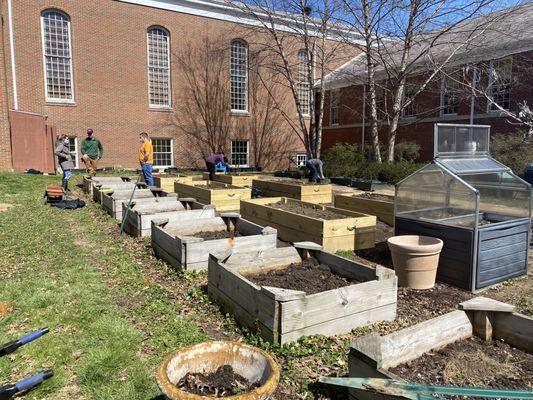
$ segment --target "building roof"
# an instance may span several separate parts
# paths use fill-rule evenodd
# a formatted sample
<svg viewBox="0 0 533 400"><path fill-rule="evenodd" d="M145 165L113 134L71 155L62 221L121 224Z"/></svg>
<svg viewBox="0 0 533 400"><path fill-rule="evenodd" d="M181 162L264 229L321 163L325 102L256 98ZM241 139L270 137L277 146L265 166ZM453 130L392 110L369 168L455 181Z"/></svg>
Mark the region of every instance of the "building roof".
<svg viewBox="0 0 533 400"><path fill-rule="evenodd" d="M409 58L409 74L430 70L436 65L440 65L447 60L446 65L450 67L492 60L528 51L533 49L533 3L508 9L464 21L452 27L428 32L415 37ZM330 89L365 83L367 79L366 53L362 52L340 67L325 77L324 82L326 88ZM390 40L383 45L380 54L385 55L377 64L376 73L376 79L386 78L385 62L389 71L393 70L399 63L402 55L403 45L400 40ZM436 42L431 46L432 41Z"/></svg>

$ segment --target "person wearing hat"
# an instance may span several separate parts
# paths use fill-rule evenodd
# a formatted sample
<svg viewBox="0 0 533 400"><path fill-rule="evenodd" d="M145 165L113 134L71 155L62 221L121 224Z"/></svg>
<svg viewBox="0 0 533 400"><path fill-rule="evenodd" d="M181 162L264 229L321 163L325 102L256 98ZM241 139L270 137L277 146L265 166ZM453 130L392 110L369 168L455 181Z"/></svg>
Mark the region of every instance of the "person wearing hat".
<svg viewBox="0 0 533 400"><path fill-rule="evenodd" d="M87 131L87 137L82 143L81 147L82 159L90 176L95 177L98 164L98 160L103 157L103 147L100 141L94 137L93 133L93 129L89 128Z"/></svg>

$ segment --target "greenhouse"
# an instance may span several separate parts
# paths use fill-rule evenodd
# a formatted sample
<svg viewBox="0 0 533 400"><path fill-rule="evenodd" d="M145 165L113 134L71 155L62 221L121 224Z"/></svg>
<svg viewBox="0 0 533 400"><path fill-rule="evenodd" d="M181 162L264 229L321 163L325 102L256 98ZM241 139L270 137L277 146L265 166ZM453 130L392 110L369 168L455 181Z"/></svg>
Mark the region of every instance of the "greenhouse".
<svg viewBox="0 0 533 400"><path fill-rule="evenodd" d="M490 137L490 126L471 125L435 124L435 156L433 161L399 183L396 188L395 205L395 230L397 235L416 234L436 237L445 241L439 264L438 280L472 291L527 273L531 220L531 189L529 184L514 174L509 168L492 158L489 151Z"/></svg>

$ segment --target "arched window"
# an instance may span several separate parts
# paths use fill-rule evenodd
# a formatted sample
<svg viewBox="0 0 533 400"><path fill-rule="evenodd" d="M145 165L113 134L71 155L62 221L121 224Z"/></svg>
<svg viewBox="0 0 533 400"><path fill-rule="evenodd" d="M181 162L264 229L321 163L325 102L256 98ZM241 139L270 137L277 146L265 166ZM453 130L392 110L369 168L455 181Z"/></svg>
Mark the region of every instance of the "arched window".
<svg viewBox="0 0 533 400"><path fill-rule="evenodd" d="M69 18L64 14L54 10L44 11L41 16L45 79L46 95L46 101L55 102L73 102L74 98L73 81L70 24Z"/></svg>
<svg viewBox="0 0 533 400"><path fill-rule="evenodd" d="M230 67L231 65L231 107L232 111L245 112L248 110L248 45L244 40L236 39L231 42Z"/></svg>
<svg viewBox="0 0 533 400"><path fill-rule="evenodd" d="M300 104L301 110L303 115L310 115L310 88L308 76L309 76L308 65L308 55L306 50L302 48L298 53L297 79L296 86L296 91L298 100Z"/></svg>
<svg viewBox="0 0 533 400"><path fill-rule="evenodd" d="M170 69L170 36L168 32L162 28L158 27L153 27L147 31L148 67L148 90L149 106L155 108L166 108L171 107L171 92Z"/></svg>

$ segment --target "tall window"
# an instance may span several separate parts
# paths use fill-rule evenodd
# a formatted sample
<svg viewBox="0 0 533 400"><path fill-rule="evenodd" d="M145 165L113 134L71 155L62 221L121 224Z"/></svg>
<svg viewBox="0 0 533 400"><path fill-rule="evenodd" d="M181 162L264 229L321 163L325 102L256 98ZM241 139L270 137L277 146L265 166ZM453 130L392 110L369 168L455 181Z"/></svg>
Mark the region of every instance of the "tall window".
<svg viewBox="0 0 533 400"><path fill-rule="evenodd" d="M459 80L460 78L457 74L451 75L453 76L443 78L442 87L441 101L441 105L442 115L457 114L459 107L461 92L461 84Z"/></svg>
<svg viewBox="0 0 533 400"><path fill-rule="evenodd" d="M336 89L338 90L331 90L330 93L330 104L329 113L330 125L335 125L339 124L339 120L340 100L340 90Z"/></svg>
<svg viewBox="0 0 533 400"><path fill-rule="evenodd" d="M69 149L72 159L73 165L74 163L75 168L79 168L78 161L77 142L77 137L69 137Z"/></svg>
<svg viewBox="0 0 533 400"><path fill-rule="evenodd" d="M248 145L248 140L233 140L232 143L231 160L231 164L236 167L248 167L248 160L249 156Z"/></svg>
<svg viewBox="0 0 533 400"><path fill-rule="evenodd" d="M297 75L296 90L298 102L300 103L301 110L303 115L310 115L310 93L308 63L308 55L306 50L303 49L298 52L298 62Z"/></svg>
<svg viewBox="0 0 533 400"><path fill-rule="evenodd" d="M414 96L417 90L416 85L406 83L404 90L404 101L412 101L408 105L403 108L401 114L403 118L415 117L417 113L417 107Z"/></svg>
<svg viewBox="0 0 533 400"><path fill-rule="evenodd" d="M240 39L236 39L231 42L230 56L231 78L231 107L232 111L245 112L248 110L248 47L246 42Z"/></svg>
<svg viewBox="0 0 533 400"><path fill-rule="evenodd" d="M170 70L170 57L169 34L166 30L156 27L148 29L147 36L148 66L148 88L149 106L155 108L160 108L171 107L171 93Z"/></svg>
<svg viewBox="0 0 533 400"><path fill-rule="evenodd" d="M46 101L55 102L74 102L72 62L70 30L70 21L67 16L57 11L46 11L41 16L44 59L45 80L46 90Z"/></svg>
<svg viewBox="0 0 533 400"><path fill-rule="evenodd" d="M510 93L512 81L512 58L508 58L494 61L491 64L489 79L489 96L492 98L493 102L489 102L489 111L497 111L498 109L497 105L507 110L510 108Z"/></svg>
<svg viewBox="0 0 533 400"><path fill-rule="evenodd" d="M152 139L152 142L154 150L154 167L171 167L173 164L172 139Z"/></svg>

